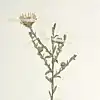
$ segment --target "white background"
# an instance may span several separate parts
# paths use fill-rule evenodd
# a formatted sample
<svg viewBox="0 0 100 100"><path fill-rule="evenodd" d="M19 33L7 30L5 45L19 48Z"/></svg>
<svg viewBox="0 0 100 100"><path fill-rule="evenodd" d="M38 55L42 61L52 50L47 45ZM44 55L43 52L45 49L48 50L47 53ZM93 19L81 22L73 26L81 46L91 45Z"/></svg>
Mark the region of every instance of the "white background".
<svg viewBox="0 0 100 100"><path fill-rule="evenodd" d="M56 32L63 36L63 34L67 34L68 36L67 40L60 57L60 61L65 61L74 54L74 53L78 55L75 61L73 61L67 69L61 74L62 78L57 80L58 88L55 94L55 100L100 100L100 43L100 0L0 0L0 100L49 100L48 89L50 85L45 78L44 75L46 68L43 61L39 58L28 34L28 29L23 26L17 21L13 20L19 17L22 12L35 12L38 18L37 22L33 26L38 35L41 39L45 45L49 46L50 42L51 28L54 22L58 23L57 24Z"/></svg>

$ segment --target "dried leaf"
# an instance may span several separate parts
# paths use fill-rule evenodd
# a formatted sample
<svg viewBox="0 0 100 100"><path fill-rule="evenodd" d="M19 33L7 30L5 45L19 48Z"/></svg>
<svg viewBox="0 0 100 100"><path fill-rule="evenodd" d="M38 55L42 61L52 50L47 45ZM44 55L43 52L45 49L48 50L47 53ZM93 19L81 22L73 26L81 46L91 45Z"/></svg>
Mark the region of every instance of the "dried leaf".
<svg viewBox="0 0 100 100"><path fill-rule="evenodd" d="M59 53L58 48L57 49L56 54Z"/></svg>
<svg viewBox="0 0 100 100"><path fill-rule="evenodd" d="M73 59L74 61L77 56L76 54L75 54L74 54Z"/></svg>
<svg viewBox="0 0 100 100"><path fill-rule="evenodd" d="M30 35L32 35L30 31L29 34Z"/></svg>
<svg viewBox="0 0 100 100"><path fill-rule="evenodd" d="M62 51L61 48L58 48L58 51L61 52Z"/></svg>
<svg viewBox="0 0 100 100"><path fill-rule="evenodd" d="M69 61L67 59L67 63L66 66L68 66L69 65Z"/></svg>
<svg viewBox="0 0 100 100"><path fill-rule="evenodd" d="M77 55L74 54L69 60L69 64L73 59L74 61Z"/></svg>
<svg viewBox="0 0 100 100"><path fill-rule="evenodd" d="M53 49L53 53L54 53L56 49L56 45Z"/></svg>
<svg viewBox="0 0 100 100"><path fill-rule="evenodd" d="M56 91L57 87L56 85L53 90L53 93Z"/></svg>
<svg viewBox="0 0 100 100"><path fill-rule="evenodd" d="M49 93L50 97L52 97L50 90Z"/></svg>
<svg viewBox="0 0 100 100"><path fill-rule="evenodd" d="M43 47L38 47L37 50L38 48L38 52L42 52L43 51Z"/></svg>
<svg viewBox="0 0 100 100"><path fill-rule="evenodd" d="M56 28L56 24L55 22L53 28L55 29Z"/></svg>
<svg viewBox="0 0 100 100"><path fill-rule="evenodd" d="M47 56L44 58L51 58L51 56Z"/></svg>
<svg viewBox="0 0 100 100"><path fill-rule="evenodd" d="M51 70L53 69L50 68L50 64L47 64L48 69Z"/></svg>
<svg viewBox="0 0 100 100"><path fill-rule="evenodd" d="M54 38L58 36L60 35L55 35Z"/></svg>
<svg viewBox="0 0 100 100"><path fill-rule="evenodd" d="M40 58L43 59L43 57L39 52L38 55L40 55Z"/></svg>
<svg viewBox="0 0 100 100"><path fill-rule="evenodd" d="M47 76L44 77L50 82L52 82L50 77L49 79Z"/></svg>
<svg viewBox="0 0 100 100"><path fill-rule="evenodd" d="M61 76L57 76L55 77L61 78Z"/></svg>
<svg viewBox="0 0 100 100"><path fill-rule="evenodd" d="M58 63L58 60L55 61Z"/></svg>
<svg viewBox="0 0 100 100"><path fill-rule="evenodd" d="M64 33L64 40L66 40L66 35Z"/></svg>
<svg viewBox="0 0 100 100"><path fill-rule="evenodd" d="M57 76L56 74L59 72L55 72L57 73L54 75L54 78L61 78L61 76Z"/></svg>
<svg viewBox="0 0 100 100"><path fill-rule="evenodd" d="M36 43L35 45L37 48L38 44L38 43Z"/></svg>
<svg viewBox="0 0 100 100"><path fill-rule="evenodd" d="M56 27L56 23L55 22L52 28L52 34L54 37L54 31Z"/></svg>
<svg viewBox="0 0 100 100"><path fill-rule="evenodd" d="M63 42L61 41L52 41L56 43L63 44Z"/></svg>
<svg viewBox="0 0 100 100"><path fill-rule="evenodd" d="M45 74L46 75L50 73L51 71L52 70L48 70Z"/></svg>

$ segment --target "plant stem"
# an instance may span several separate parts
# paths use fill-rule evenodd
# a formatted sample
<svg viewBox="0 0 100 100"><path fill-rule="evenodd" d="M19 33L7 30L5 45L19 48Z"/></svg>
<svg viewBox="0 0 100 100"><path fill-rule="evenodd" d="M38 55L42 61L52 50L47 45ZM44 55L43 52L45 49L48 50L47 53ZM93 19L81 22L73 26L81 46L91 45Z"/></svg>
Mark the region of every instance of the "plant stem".
<svg viewBox="0 0 100 100"><path fill-rule="evenodd" d="M53 100L54 92L54 62L55 64L54 57L54 43L52 39L52 35L54 38L54 33L56 25L56 23L55 23L52 28L52 34L51 38L52 48L52 78L51 87L52 91L51 89L52 93L51 96L51 100Z"/></svg>
<svg viewBox="0 0 100 100"><path fill-rule="evenodd" d="M30 29L32 35L33 33L34 37L38 39L38 43L44 48L45 48L46 52L48 52L51 56L52 54L51 53L45 45L43 45L43 43L39 40L41 39L37 38L36 34L33 32L32 27L28 28Z"/></svg>
<svg viewBox="0 0 100 100"><path fill-rule="evenodd" d="M51 100L53 100L53 98L54 90L53 92L54 86L54 76L53 78L54 74L54 56L53 58L54 51L53 53L54 44L52 40L52 84L51 85L52 89L52 93Z"/></svg>

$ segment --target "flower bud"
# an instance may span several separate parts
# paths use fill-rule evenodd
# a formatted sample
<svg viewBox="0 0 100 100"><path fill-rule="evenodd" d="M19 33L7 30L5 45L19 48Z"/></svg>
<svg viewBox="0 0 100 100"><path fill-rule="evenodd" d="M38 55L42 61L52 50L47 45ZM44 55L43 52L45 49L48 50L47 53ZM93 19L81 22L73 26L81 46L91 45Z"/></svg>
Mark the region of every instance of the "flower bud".
<svg viewBox="0 0 100 100"><path fill-rule="evenodd" d="M60 64L62 68L65 68L66 67L66 63L65 62L61 62L61 64Z"/></svg>

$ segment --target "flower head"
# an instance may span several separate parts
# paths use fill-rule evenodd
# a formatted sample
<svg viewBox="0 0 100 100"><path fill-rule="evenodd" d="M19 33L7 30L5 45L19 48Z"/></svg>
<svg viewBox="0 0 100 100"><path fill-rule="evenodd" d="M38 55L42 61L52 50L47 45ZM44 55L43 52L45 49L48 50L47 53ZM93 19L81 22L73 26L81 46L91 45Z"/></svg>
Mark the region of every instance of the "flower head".
<svg viewBox="0 0 100 100"><path fill-rule="evenodd" d="M60 64L62 68L65 68L66 67L66 63L65 62L61 62L61 64Z"/></svg>
<svg viewBox="0 0 100 100"><path fill-rule="evenodd" d="M27 14L23 14L19 17L20 21L20 23L27 27L31 27L33 23L35 23L37 19L35 14L33 13L29 13Z"/></svg>

